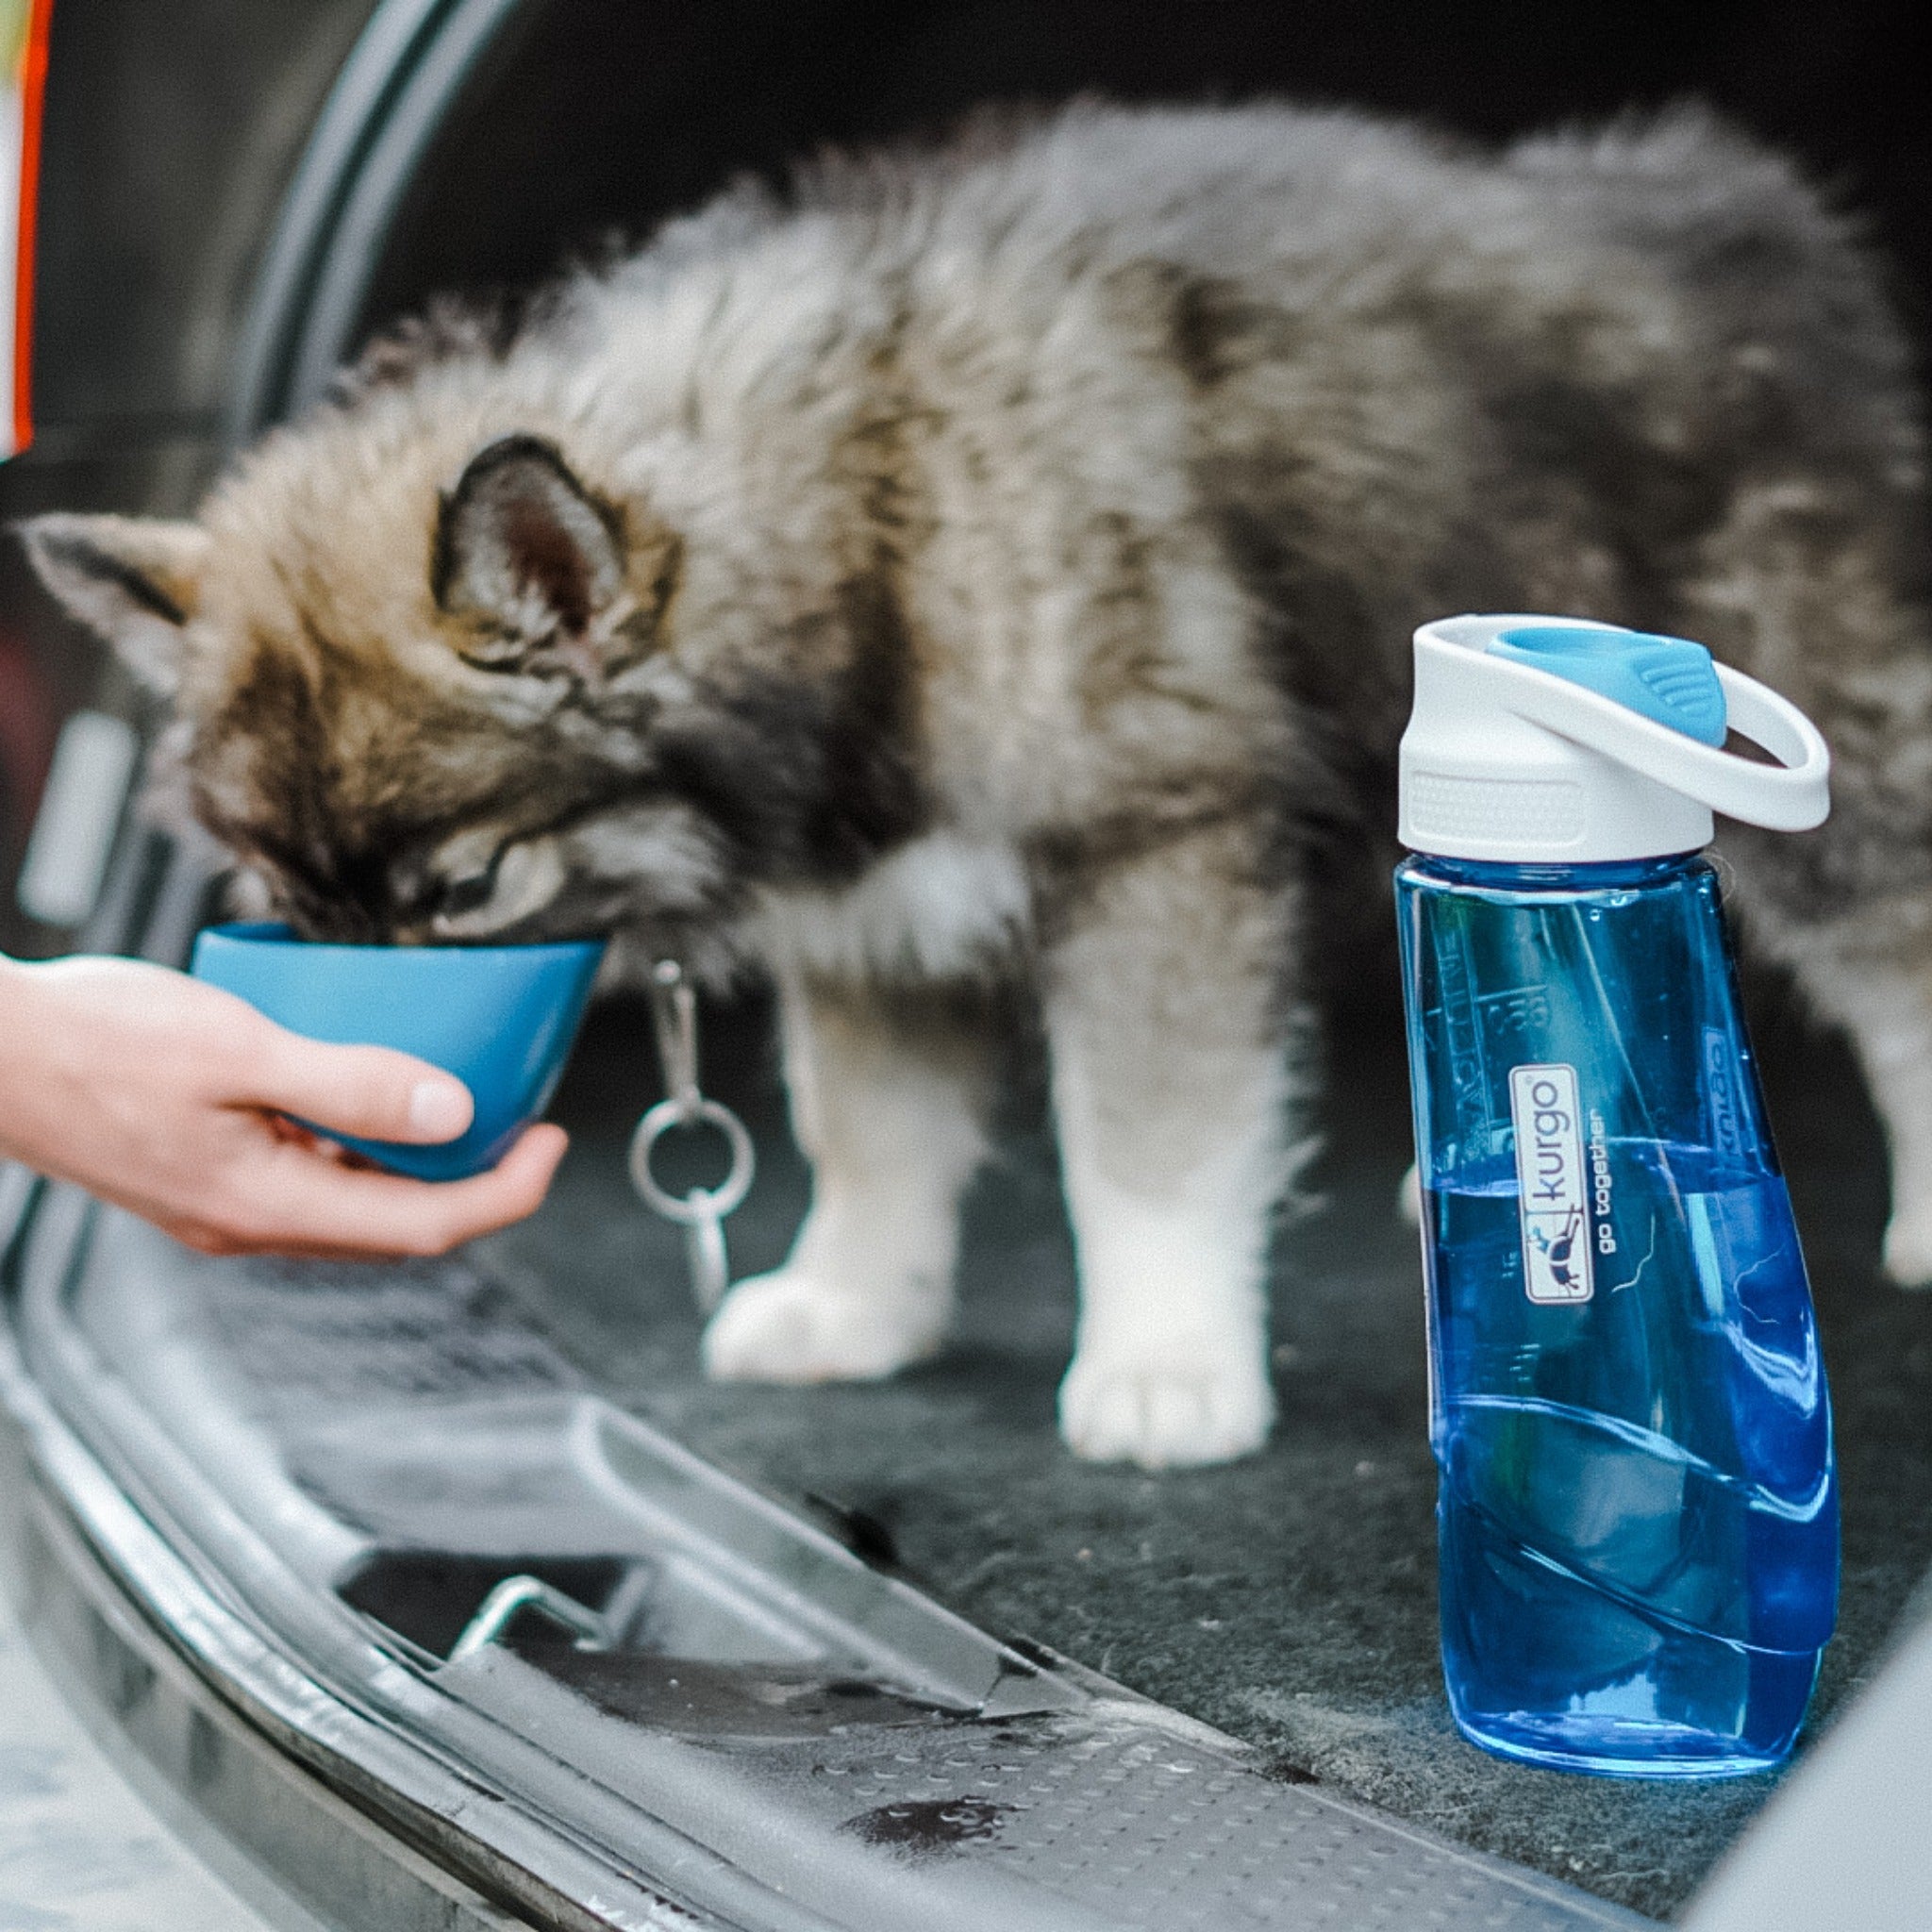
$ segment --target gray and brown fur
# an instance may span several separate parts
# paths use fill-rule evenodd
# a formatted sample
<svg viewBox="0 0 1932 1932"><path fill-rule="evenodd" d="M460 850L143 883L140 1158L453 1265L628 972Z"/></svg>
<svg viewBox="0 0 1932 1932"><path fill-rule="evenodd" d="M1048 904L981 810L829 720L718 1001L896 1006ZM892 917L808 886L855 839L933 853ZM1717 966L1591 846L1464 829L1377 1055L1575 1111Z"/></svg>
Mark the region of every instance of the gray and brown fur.
<svg viewBox="0 0 1932 1932"><path fill-rule="evenodd" d="M1725 833L1750 932L1854 1035L1893 1139L1896 1207L1887 1257L1902 1281L1932 1278L1932 695L1921 423L1899 336L1857 242L1781 160L1692 111L1483 155L1347 113L1087 107L931 153L820 164L785 198L736 191L611 270L570 280L511 329L445 312L379 348L336 403L262 441L186 525L48 517L28 537L47 581L175 692L177 770L194 810L310 932L408 941L624 929L715 974L755 958L777 975L799 1134L817 1165L816 1205L787 1268L735 1291L706 1340L716 1373L791 1379L885 1373L938 1345L950 1295L955 1197L980 1156L985 1052L959 983L1024 972L1039 986L1084 1296L1062 1425L1081 1452L1161 1465L1241 1454L1268 1426L1261 1259L1294 1131L1287 1051L1313 947L1307 882L1341 857L1383 869L1413 625L1459 609L1573 613L1698 637L1808 708L1836 746L1837 812L1805 840Z"/></svg>

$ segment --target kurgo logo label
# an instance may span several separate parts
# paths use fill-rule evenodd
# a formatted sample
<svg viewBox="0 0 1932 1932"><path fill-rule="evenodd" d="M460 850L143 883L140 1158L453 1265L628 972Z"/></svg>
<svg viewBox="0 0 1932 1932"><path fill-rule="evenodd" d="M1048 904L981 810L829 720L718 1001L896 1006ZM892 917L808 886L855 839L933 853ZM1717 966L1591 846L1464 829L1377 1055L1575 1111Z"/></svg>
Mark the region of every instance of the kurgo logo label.
<svg viewBox="0 0 1932 1932"><path fill-rule="evenodd" d="M1525 1293L1533 1303L1582 1303L1592 1295L1588 1181L1574 1068L1565 1064L1516 1066L1509 1074L1517 1168Z"/></svg>

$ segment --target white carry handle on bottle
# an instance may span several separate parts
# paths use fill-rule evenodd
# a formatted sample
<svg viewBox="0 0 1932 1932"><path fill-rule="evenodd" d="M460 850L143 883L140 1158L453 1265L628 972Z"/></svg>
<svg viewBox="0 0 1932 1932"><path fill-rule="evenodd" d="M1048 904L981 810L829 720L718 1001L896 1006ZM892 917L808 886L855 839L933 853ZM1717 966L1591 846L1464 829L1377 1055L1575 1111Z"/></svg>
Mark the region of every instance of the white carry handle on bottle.
<svg viewBox="0 0 1932 1932"><path fill-rule="evenodd" d="M1725 665L1713 666L1723 695L1723 724L1764 749L1775 764L1743 758L1559 673L1491 649L1517 635L1597 634L1608 644L1627 638L1633 653L1684 643L1586 621L1519 614L1440 619L1415 633L1416 701L1402 744L1399 839L1407 847L1441 856L1513 862L1570 864L1636 859L1699 849L1713 837L1713 811L1768 828L1801 831L1822 823L1829 811L1827 746L1810 720L1776 692ZM1607 660L1620 654L1607 648L1588 654Z"/></svg>

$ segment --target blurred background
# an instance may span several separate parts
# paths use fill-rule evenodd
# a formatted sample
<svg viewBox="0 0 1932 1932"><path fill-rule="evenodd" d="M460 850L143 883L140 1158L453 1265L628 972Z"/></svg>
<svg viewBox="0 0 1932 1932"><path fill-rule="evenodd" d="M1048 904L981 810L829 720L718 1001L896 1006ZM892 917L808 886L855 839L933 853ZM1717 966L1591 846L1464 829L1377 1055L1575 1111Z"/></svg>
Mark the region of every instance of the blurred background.
<svg viewBox="0 0 1932 1932"><path fill-rule="evenodd" d="M234 441L310 396L361 336L439 290L518 287L616 235L640 236L745 169L771 174L815 146L932 129L987 100L1055 101L1086 91L1133 99L1288 96L1409 113L1480 141L1694 95L1788 148L1867 221L1920 341L1932 309L1932 136L1908 32L1915 10L1885 0L1720 0L1554 6L1523 0L1468 0L1458 8L1340 0L1163 5L1138 0L0 0L0 52L17 72L30 16L42 15L48 53L32 332L33 451L0 471L0 517L50 507L188 508ZM9 546L0 559L0 874L15 876L63 717L86 697L111 714L133 701L103 677L96 648L47 608ZM0 897L0 945L57 951L85 921L85 877L27 897L41 919ZM18 106L0 115L0 158L19 149ZM97 740L75 756L120 758Z"/></svg>

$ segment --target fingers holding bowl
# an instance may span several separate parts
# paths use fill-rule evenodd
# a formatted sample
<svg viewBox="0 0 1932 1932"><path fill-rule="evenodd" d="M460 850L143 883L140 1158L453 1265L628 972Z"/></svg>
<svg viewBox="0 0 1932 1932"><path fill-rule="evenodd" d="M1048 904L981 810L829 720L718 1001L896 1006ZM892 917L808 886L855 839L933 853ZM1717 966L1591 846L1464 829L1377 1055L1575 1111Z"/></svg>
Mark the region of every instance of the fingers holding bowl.
<svg viewBox="0 0 1932 1932"><path fill-rule="evenodd" d="M435 1257L525 1218L541 1205L569 1141L563 1129L551 1123L528 1126L493 1168L465 1179L447 1182L418 1181L340 1158L339 1151L312 1141L277 1140L268 1165L248 1190L246 1208L230 1212L186 1216L166 1224L169 1234L202 1252L216 1255L273 1254L296 1258L367 1260L397 1257Z"/></svg>

